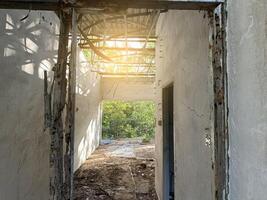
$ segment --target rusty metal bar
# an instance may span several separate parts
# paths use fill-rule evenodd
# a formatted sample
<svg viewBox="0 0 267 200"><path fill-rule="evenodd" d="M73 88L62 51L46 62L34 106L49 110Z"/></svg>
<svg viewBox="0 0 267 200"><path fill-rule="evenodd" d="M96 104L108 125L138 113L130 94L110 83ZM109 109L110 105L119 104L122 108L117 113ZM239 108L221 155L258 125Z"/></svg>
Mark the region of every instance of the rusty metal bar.
<svg viewBox="0 0 267 200"><path fill-rule="evenodd" d="M79 26L78 28L79 30L82 35L87 42L89 46L86 48L89 48L93 50L96 54L105 60L110 61L112 61L112 59L111 59L107 56L98 50L99 47L97 47L92 43L88 37ZM81 45L80 46L81 48Z"/></svg>

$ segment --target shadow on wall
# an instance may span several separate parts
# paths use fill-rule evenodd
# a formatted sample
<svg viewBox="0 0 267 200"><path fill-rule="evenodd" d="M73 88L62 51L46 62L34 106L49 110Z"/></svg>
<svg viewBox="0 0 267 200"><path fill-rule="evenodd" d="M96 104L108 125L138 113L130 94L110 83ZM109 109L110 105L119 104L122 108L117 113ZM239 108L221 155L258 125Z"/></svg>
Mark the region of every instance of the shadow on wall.
<svg viewBox="0 0 267 200"><path fill-rule="evenodd" d="M76 129L75 138L75 170L79 168L85 161L94 151L99 145L100 140L101 136L101 106L99 106L94 110L96 111L91 112L86 116L88 117L84 116L85 117L80 116L76 123L82 126L79 127L79 133ZM88 124L88 126L85 125Z"/></svg>
<svg viewBox="0 0 267 200"><path fill-rule="evenodd" d="M43 132L43 71L47 69L50 82L53 75L51 69L56 64L57 56L59 25L59 19L54 12L47 12L12 10L0 10L0 65L1 69L0 76L0 113L1 117L0 124L0 193L0 199L16 200L18 199L37 200L47 200L49 197L49 154L50 144L49 139L51 137ZM82 164L99 143L101 128L101 105L100 78L95 73L91 73L90 65L89 67L81 51L80 58L83 64L79 63L77 71L77 105L75 141L75 166L77 167Z"/></svg>
<svg viewBox="0 0 267 200"><path fill-rule="evenodd" d="M102 124L101 120L102 116L101 100L102 102L101 88L100 84L101 80L100 76L96 73L91 72L91 67L87 61L81 50L79 50L79 63L77 69L77 75L76 98L76 107L75 140L75 145L74 166L75 170L79 168L79 166L85 162L85 161L98 146L100 141L101 135Z"/></svg>
<svg viewBox="0 0 267 200"><path fill-rule="evenodd" d="M100 77L97 73L93 72L92 71L92 67L88 62L88 61L83 53L81 49L78 48L79 59L77 65L76 76L77 81L76 88L76 93L78 96L82 96L87 97L91 95L98 86L100 83Z"/></svg>
<svg viewBox="0 0 267 200"><path fill-rule="evenodd" d="M49 181L48 177L49 167L49 135L43 134L43 70L48 70L50 79L52 75L50 70L56 62L58 41L56 35L58 32L58 20L56 14L52 12L34 12L11 10L0 10L0 66L1 70L0 75L0 112L1 116L0 125L1 128L0 133L0 199L6 199L13 200L18 199L37 200L48 200L48 195Z"/></svg>
<svg viewBox="0 0 267 200"><path fill-rule="evenodd" d="M1 17L1 32L2 34L0 39L1 57L1 62L2 68L10 74L10 69L12 72L21 71L25 72L27 74L43 79L43 70L47 70L50 71L51 65L55 65L57 58L57 54L58 40L56 36L58 32L59 27L58 26L57 19L55 23L55 14L49 15L44 15L43 12L39 12L29 13L29 16L25 19L22 19L28 15L28 11L21 11L7 12L2 10L0 13ZM51 71L50 74L51 77Z"/></svg>

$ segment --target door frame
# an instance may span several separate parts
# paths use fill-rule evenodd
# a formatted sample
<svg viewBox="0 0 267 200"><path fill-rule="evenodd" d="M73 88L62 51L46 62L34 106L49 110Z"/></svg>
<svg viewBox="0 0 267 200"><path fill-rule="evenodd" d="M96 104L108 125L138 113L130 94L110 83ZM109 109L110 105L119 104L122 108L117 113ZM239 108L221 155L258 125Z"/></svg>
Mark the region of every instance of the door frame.
<svg viewBox="0 0 267 200"><path fill-rule="evenodd" d="M171 178L170 171L170 163L172 160L173 166L173 171L175 168L175 151L174 151L175 147L174 126L174 83L171 83L166 86L162 88L162 113L163 119L162 117L163 127L163 140L162 138L163 144L162 148L163 156L163 163L162 167L163 181L163 199L168 199L171 191L171 187L170 178ZM172 134L169 134L169 119L166 118L169 116L167 116L170 112L169 108L172 108ZM173 196L175 199L175 174L173 174L173 192L174 192ZM172 150L173 152L169 152L169 145L172 145ZM170 101L169 98L172 98L172 106L168 105ZM172 140L170 140L170 137L172 137ZM167 146L168 150L165 150ZM170 89L171 91L171 96L170 93ZM173 157L171 160L171 156Z"/></svg>
<svg viewBox="0 0 267 200"><path fill-rule="evenodd" d="M228 120L228 92L227 65L226 61L227 57L226 28L227 16L226 7L226 3L222 3L214 9L208 11L209 23L209 56L210 74L212 78L211 89L211 98L213 98L213 103L211 107L212 111L211 117L212 125L211 135L209 135L211 142L210 146L212 151L211 160L211 167L213 175L212 185L213 199L216 200L228 200L229 188L229 153L228 155L229 145ZM166 198L166 189L164 185L166 181L164 177L163 178L163 198ZM164 166L164 158L163 156L163 177L165 173ZM174 83L164 86L163 89L168 87ZM164 136L164 126L163 128L163 138ZM164 102L162 102L163 107Z"/></svg>
<svg viewBox="0 0 267 200"><path fill-rule="evenodd" d="M216 200L228 200L229 188L229 157L228 153L229 145L228 120L228 94L227 69L227 65L226 61L227 57L226 28L227 17L226 4L222 1L181 1L170 1L140 0L138 6L133 6L129 0L127 6L130 8L152 8L158 3L157 10L161 7L160 3L167 2L161 5L163 10L170 5L169 9L176 10L205 10L208 12L209 22L209 62L211 71L213 94L211 94L213 98L213 131L211 137L212 158L213 181L212 179L213 199ZM120 0L112 0L116 2L124 3ZM79 8L77 8L77 13L79 13ZM149 3L154 2L154 5ZM144 2L149 4L142 3Z"/></svg>

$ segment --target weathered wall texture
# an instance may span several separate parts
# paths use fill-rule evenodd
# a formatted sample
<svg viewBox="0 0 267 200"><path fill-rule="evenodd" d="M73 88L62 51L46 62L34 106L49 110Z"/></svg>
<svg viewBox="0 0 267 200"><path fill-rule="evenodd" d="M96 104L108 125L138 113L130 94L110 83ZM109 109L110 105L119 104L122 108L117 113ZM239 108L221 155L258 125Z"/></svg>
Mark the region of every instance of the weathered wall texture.
<svg viewBox="0 0 267 200"><path fill-rule="evenodd" d="M267 176L267 105L267 37L266 39L267 31L266 27L267 18L267 0L228 0L228 49L228 60L229 92L229 122L230 144L230 200L266 200Z"/></svg>
<svg viewBox="0 0 267 200"><path fill-rule="evenodd" d="M12 10L13 11L0 10L0 71L0 113L1 117L0 124L0 200L16 200L20 199L25 200L48 200L49 189L49 150L50 146L49 141L50 136L43 132L43 71L44 69L49 71L56 61L58 41L54 34L58 33L58 23L57 16L52 12L37 12L31 11L28 18L22 21L19 20L27 15L28 11L24 11ZM51 78L51 72L49 74Z"/></svg>
<svg viewBox="0 0 267 200"><path fill-rule="evenodd" d="M154 100L155 96L154 82L154 78L141 78L143 77L136 78L132 77L124 78L115 78L105 77L101 79L102 85L102 90L103 100L123 100L127 101L146 100Z"/></svg>
<svg viewBox="0 0 267 200"><path fill-rule="evenodd" d="M87 159L99 144L101 136L102 120L101 122L102 115L101 100L102 102L101 89L101 80L100 76L96 73L92 73L91 70L90 65L86 63L86 59L80 50L79 57L80 63L77 70L77 80L76 111L75 136L75 145L74 166L75 170Z"/></svg>
<svg viewBox="0 0 267 200"><path fill-rule="evenodd" d="M52 74L51 69L56 62L58 44L59 20L54 12L41 12L31 11L29 15L26 19L21 21L28 13L28 11L11 10L13 11L0 10L0 51L0 113L1 117L0 124L0 200L47 200L49 193L49 152L50 148L49 135L43 132L43 120L44 116L43 109L43 69L48 70L51 81ZM90 68L84 64L85 59L80 51L80 63L77 72L77 101L75 147L75 169L77 169L96 147L99 142L101 127L101 103L100 78L95 73L91 73Z"/></svg>
<svg viewBox="0 0 267 200"><path fill-rule="evenodd" d="M157 70L156 84L157 88L157 99L156 103L158 106L157 121L162 120L162 88L173 82L174 86L174 109L175 170L175 199L184 200L212 200L212 190L211 149L205 145L205 135L210 132L211 126L211 111L212 99L210 95L212 90L210 82L211 80L209 62L209 43L208 39L209 33L208 20L204 12L194 11L170 11L166 14L161 15L157 27L157 33L159 38L157 44L156 58ZM162 152L163 154L162 143L163 139L162 126L157 125L156 132L156 189L161 200L163 200L162 195Z"/></svg>

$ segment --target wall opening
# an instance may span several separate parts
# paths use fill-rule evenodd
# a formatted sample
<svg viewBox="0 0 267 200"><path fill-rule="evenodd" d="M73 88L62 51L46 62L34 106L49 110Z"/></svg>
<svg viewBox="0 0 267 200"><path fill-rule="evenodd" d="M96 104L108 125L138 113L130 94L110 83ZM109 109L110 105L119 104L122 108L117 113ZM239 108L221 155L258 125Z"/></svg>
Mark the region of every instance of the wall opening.
<svg viewBox="0 0 267 200"><path fill-rule="evenodd" d="M76 172L74 178L74 182L76 186L75 190L75 194L80 200L84 196L89 197L93 200L106 199L104 200L119 199L124 200L141 199L158 200L155 188L155 157L154 153L155 149L154 137L155 131L155 105L153 101L106 101L102 102L102 139L98 148ZM91 188L87 191L83 188Z"/></svg>
<svg viewBox="0 0 267 200"><path fill-rule="evenodd" d="M224 7L217 3L208 9L201 8L202 12L198 11L187 16L181 11L185 27L189 27L189 31L184 31L181 47L185 53L189 52L190 56L185 56L180 59L189 58L191 66L181 67L182 73L178 74L182 77L178 83L176 76L174 80L175 87L179 85L180 95L185 96L184 101L180 99L179 113L180 123L187 127L183 130L184 138L174 142L173 106L173 85L163 88L163 137L160 142L164 146L158 145L163 152L157 152L162 163L157 162L160 173L158 193L161 198L163 188L163 199L166 200L186 197L190 199L224 199L227 192L227 136L225 123L227 119L225 115L226 102L225 89L225 67L224 30ZM89 26L85 23L79 27L83 38L79 47L93 51L88 56L97 73L103 78L116 78L115 84L110 84L110 80L106 81L111 88L107 88L108 94L102 99L126 99L124 91L130 92L123 87L121 91L118 83L117 78L135 77L157 78L159 71L173 77L175 70L165 70L164 67L174 63L172 59L167 59L169 63L164 66L160 64L161 69L157 72L154 52L159 48L160 60L168 54L163 51L174 50L169 48L173 42L169 40L170 43L164 46L162 41L168 40L172 34L168 28L165 37L160 38L155 34L157 22L160 16L173 15L172 11L156 10L150 13L139 13L138 17L145 15L152 16L147 20L150 25L146 35L131 35L138 27L130 27L128 23L135 24L129 19L137 16L131 9L128 14L115 19L122 21L108 24L104 19ZM111 144L113 139L132 138L139 136L131 125L121 126L113 122L105 126L105 107L104 110L102 147ZM123 148L117 151L116 147L112 147L116 154L124 153L124 156L128 154L129 147L134 141L127 141L126 145L119 143ZM142 183L133 181L135 189L134 199L138 199L138 186L145 188ZM197 52L192 54L201 45L205 45L206 55ZM180 145L184 151L180 157L176 150L174 159L174 150ZM181 162L181 157L185 158L179 173L175 161ZM197 53L202 56L194 63L191 56ZM112 30L111 26L122 22L124 26ZM158 86L169 81L162 79L155 82ZM193 64L200 66L201 62L206 67L196 73L198 67ZM108 136L108 131L115 124L115 131ZM192 27L198 25L199 30L192 32ZM115 112L118 117L123 117L123 113ZM189 10L200 10L191 6ZM89 28L92 35L86 35ZM102 23L103 27L93 27ZM135 174L131 170L132 181ZM175 18L170 18L169 22L173 22ZM182 33L174 29L173 33ZM180 197L180 190L185 191ZM197 25L187 26L193 22ZM175 131L178 126L175 120ZM114 158L112 162L118 164ZM120 199L127 199L123 195ZM143 55L149 56L147 60ZM174 170L177 175L175 180ZM193 85L193 81L199 83ZM183 42L188 39L189 43ZM203 32L198 31L203 28ZM221 136L226 133L226 137Z"/></svg>
<svg viewBox="0 0 267 200"><path fill-rule="evenodd" d="M173 200L175 199L174 182L174 136L173 115L173 86L172 84L162 89L164 90L163 91L162 99L163 105L163 177L164 181L163 182L163 186L164 200Z"/></svg>
<svg viewBox="0 0 267 200"><path fill-rule="evenodd" d="M155 104L151 101L134 101L130 102L124 101L103 101L103 109L102 132L102 139L111 139L134 138L138 138L143 139L141 140L145 142L149 142L154 139L155 131Z"/></svg>

